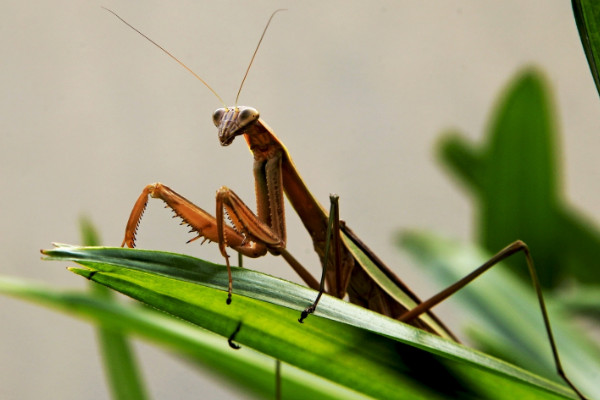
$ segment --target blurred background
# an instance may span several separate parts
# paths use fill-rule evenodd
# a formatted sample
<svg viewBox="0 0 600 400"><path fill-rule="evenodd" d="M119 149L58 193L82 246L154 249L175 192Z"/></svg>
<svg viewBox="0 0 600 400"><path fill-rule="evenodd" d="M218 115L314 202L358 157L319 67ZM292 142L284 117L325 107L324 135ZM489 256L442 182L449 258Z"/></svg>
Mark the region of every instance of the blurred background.
<svg viewBox="0 0 600 400"><path fill-rule="evenodd" d="M393 244L393 234L402 228L426 228L467 241L472 235L473 209L470 202L435 161L434 146L443 129L457 128L475 140L481 138L499 90L523 67L533 65L543 70L553 90L559 121L563 186L567 200L595 220L600 220L600 167L596 159L600 144L600 104L578 36L569 1L508 1L482 4L476 1L414 2L410 1L328 2L255 1L248 3L229 1L130 1L29 3L2 1L0 83L0 175L4 194L0 197L1 273L63 287L83 288L87 283L64 270L65 264L41 262L39 251L55 242L80 243L77 219L85 214L95 222L106 245L119 245L131 207L145 184L161 181L212 213L216 189L226 184L254 207L252 160L243 140L224 148L219 147L211 114L221 104L204 86L165 55L99 7L108 6L182 60L209 83L231 105L256 44L270 14L277 8L289 8L273 20L238 102L256 108L288 148L307 185L326 206L329 192L341 195L341 216L422 298L437 291ZM92 326L37 306L0 296L0 399L103 399L108 398ZM179 360L142 342L135 345L153 398L223 398L244 396L221 386L212 376L197 374ZM191 237L158 202L151 202L140 227L138 247L182 252L221 263L216 245L184 244ZM288 249L315 273L320 269L309 239L293 210L288 206ZM246 266L300 282L280 259L247 260ZM452 326L453 306L442 305L437 313Z"/></svg>

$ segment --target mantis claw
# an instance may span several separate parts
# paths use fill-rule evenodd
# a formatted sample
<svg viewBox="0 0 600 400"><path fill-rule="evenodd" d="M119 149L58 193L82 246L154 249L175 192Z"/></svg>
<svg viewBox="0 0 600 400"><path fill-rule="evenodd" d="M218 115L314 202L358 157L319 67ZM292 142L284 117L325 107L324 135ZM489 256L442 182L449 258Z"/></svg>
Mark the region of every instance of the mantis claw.
<svg viewBox="0 0 600 400"><path fill-rule="evenodd" d="M299 319L298 320L299 323L303 323L303 322L310 314L314 313L316 307L313 305L311 305L301 312L301 315Z"/></svg>

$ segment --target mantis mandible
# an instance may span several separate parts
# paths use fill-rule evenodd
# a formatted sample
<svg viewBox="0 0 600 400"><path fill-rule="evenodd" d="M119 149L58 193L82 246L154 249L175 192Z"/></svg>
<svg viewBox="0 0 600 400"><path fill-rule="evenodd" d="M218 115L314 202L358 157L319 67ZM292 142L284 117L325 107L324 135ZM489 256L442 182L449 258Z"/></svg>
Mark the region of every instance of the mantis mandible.
<svg viewBox="0 0 600 400"><path fill-rule="evenodd" d="M149 197L161 199L197 234L190 242L200 238L218 243L220 251L225 259L229 277L227 304L231 303L233 288L229 258L225 248L231 248L243 255L255 258L269 253L282 256L309 287L319 291L318 299L301 314L300 322L314 311L327 282L327 293L338 298L348 297L350 302L438 335L458 340L430 310L435 306L504 259L518 252L524 253L532 277L558 373L580 398L586 399L567 377L561 365L541 291L528 247L523 241L516 241L503 249L487 262L462 279L422 303L399 278L339 219L337 197L331 196L331 209L329 215L311 193L300 176L285 145L278 139L270 127L261 119L258 111L251 107L236 105L240 92L268 27L277 10L270 17L254 52L237 94L235 106L229 108L208 84L177 58L111 10L106 9L173 59L191 73L213 92L224 106L214 112L213 119L221 146L229 146L237 136L243 136L254 157L253 169L258 212L254 213L232 190L224 186L216 192L216 212L214 217L168 187L158 182L146 186L135 203L126 226L123 246L134 247L138 227ZM284 193L303 223L310 236L323 268L323 275L319 283L286 249L286 231L284 207ZM376 271L361 260L367 258L377 267ZM395 295L399 289L408 299ZM226 212L232 226L225 224Z"/></svg>

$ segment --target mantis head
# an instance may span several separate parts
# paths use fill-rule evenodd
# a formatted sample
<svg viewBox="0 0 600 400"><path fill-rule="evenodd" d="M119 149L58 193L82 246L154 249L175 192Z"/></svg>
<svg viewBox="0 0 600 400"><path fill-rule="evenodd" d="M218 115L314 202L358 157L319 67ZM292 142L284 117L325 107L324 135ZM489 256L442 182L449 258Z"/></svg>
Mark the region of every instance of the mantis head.
<svg viewBox="0 0 600 400"><path fill-rule="evenodd" d="M232 143L236 136L244 134L246 128L259 119L259 112L252 107L240 106L229 108L218 108L213 114L213 121L218 130L218 134L219 140L222 146L226 146Z"/></svg>
<svg viewBox="0 0 600 400"><path fill-rule="evenodd" d="M213 115L213 120L218 129L219 139L222 146L226 146L232 143L235 137L244 133L245 129L259 119L259 112L254 108L242 106L238 107L237 102L248 73L265 34L275 14L284 9L278 9L272 13L263 31L238 90L234 107L226 107L222 99L210 85L181 61L149 37L133 26L113 11L107 8L102 7L166 54L179 64L201 82L214 94L224 107L216 110Z"/></svg>

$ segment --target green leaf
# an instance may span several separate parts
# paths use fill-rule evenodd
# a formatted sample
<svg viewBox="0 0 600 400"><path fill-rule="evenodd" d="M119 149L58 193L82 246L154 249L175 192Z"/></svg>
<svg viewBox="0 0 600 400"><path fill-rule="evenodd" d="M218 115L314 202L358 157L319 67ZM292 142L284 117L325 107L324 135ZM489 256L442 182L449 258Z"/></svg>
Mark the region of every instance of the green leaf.
<svg viewBox="0 0 600 400"><path fill-rule="evenodd" d="M600 4L597 0L572 0L572 5L575 19L585 54L595 83L600 94Z"/></svg>
<svg viewBox="0 0 600 400"><path fill-rule="evenodd" d="M571 276L581 282L600 284L600 272L596 260L600 259L600 231L564 202L560 188L560 176L557 164L555 114L550 99L548 85L538 71L530 69L522 72L508 85L495 108L484 143L476 146L457 136L456 131L441 140L440 155L444 162L473 193L477 207L477 232L479 244L489 252L495 252L514 240L519 239L527 243L539 266L540 281L545 288L555 288ZM529 279L524 260L509 260L509 264L517 266L513 271L525 280Z"/></svg>
<svg viewBox="0 0 600 400"><path fill-rule="evenodd" d="M384 271L377 265L373 261L364 251L345 234L343 234L342 239L345 245L357 261L361 267L373 281L377 283L384 291L407 310L411 310L417 306L418 302L415 296L411 291L409 294L407 287L403 288L390 279ZM438 324L436 319L427 314L422 314L419 318L434 330L432 331L448 339L453 339L447 332L445 327Z"/></svg>
<svg viewBox="0 0 600 400"><path fill-rule="evenodd" d="M456 177L469 187L478 188L482 186L484 178L483 173L485 164L478 153L478 149L474 148L471 143L466 140L456 131L449 131L444 133L438 145L440 153L440 157L445 163L453 168Z"/></svg>
<svg viewBox="0 0 600 400"><path fill-rule="evenodd" d="M150 341L167 349L181 355L206 371L228 379L228 384L236 386L248 394L253 394L259 398L273 398L275 377L273 359L247 348L237 351L232 351L223 338L193 325L146 307L134 306L111 300L102 299L86 293L69 291L61 291L42 285L11 278L0 276L0 293L54 308L79 318ZM330 399L365 399L365 397L288 365L283 365L282 370L282 378L283 394L286 399L301 400L307 398Z"/></svg>
<svg viewBox="0 0 600 400"><path fill-rule="evenodd" d="M51 258L76 261L89 269L72 269L76 273L120 291L132 297L224 336L229 337L241 321L241 329L234 340L241 344L370 396L378 398L533 398L563 398L571 392L567 389L483 354L329 296L324 296L315 315L311 316L301 325L297 321L301 310L311 303L317 293L313 290L246 269L233 268L234 295L232 305L226 305L227 274L224 267L185 256L163 252L108 248L83 248L64 246L43 252Z"/></svg>
<svg viewBox="0 0 600 400"><path fill-rule="evenodd" d="M560 245L554 255L561 258L557 260L570 271L569 275L575 276L580 283L584 284L600 284L600 269L597 262L600 258L600 234L597 228L590 219L585 217L578 211L566 205L559 210L557 217L559 222L559 235ZM542 264L538 263L542 269L546 267Z"/></svg>
<svg viewBox="0 0 600 400"><path fill-rule="evenodd" d="M82 243L87 246L101 246L101 241L100 236L96 228L88 217L84 216L79 217L79 222L80 234L82 239Z"/></svg>
<svg viewBox="0 0 600 400"><path fill-rule="evenodd" d="M562 297L559 305L565 309L565 312L578 314L579 313L595 319L600 322L600 286L583 286L566 294Z"/></svg>
<svg viewBox="0 0 600 400"><path fill-rule="evenodd" d="M100 325L97 332L100 350L103 360L105 372L113 398L123 400L142 400L147 398L146 392L133 351L124 334L119 330ZM100 245L100 236L90 220L85 217L80 217L79 222L82 240L85 245L92 246ZM103 286L91 282L90 289L96 297L107 299L111 298L112 292Z"/></svg>
<svg viewBox="0 0 600 400"><path fill-rule="evenodd" d="M526 368L558 381L537 298L530 283L526 285L515 279L505 264L499 264L453 296L474 319L468 330L486 351L500 351L499 356ZM412 232L402 235L402 244L419 263L424 268L443 285L450 285L471 272L490 258L482 251L470 246L463 245L428 233ZM562 308L555 306L555 300L546 293L545 296L552 327L562 362L567 374L580 390L594 398L600 397L600 392L597 380L600 375L600 349L574 328L573 324Z"/></svg>
<svg viewBox="0 0 600 400"><path fill-rule="evenodd" d="M552 262L553 254L558 247L556 218L546 218L556 214L558 196L555 160L555 131L553 117L544 84L539 74L528 71L520 76L510 85L493 118L488 146L484 152L486 160L486 177L483 189L484 196L478 232L486 249L499 249L518 238L524 240L536 255L539 263L545 266L541 279L548 284L563 277L556 263ZM514 270L527 278L527 270L521 259L521 268Z"/></svg>

